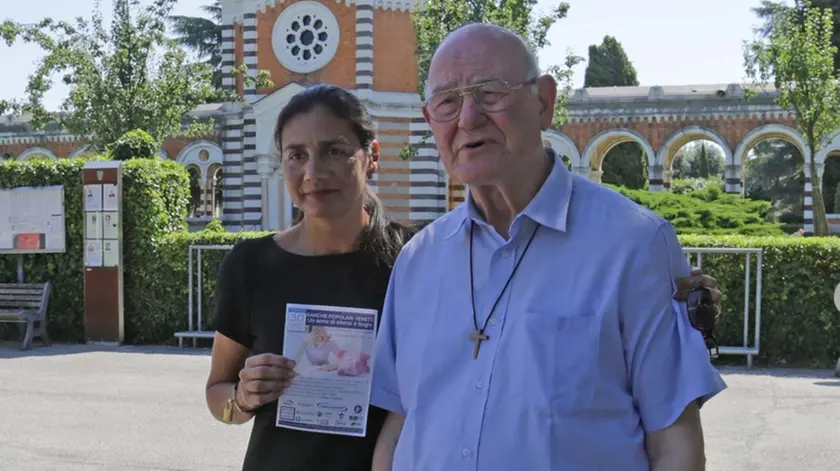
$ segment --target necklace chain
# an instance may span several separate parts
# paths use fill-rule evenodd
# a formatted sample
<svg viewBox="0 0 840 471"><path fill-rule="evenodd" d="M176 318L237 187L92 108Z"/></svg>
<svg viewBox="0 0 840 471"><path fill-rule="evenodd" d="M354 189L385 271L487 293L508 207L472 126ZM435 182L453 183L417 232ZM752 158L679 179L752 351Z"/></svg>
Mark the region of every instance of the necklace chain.
<svg viewBox="0 0 840 471"><path fill-rule="evenodd" d="M474 358L477 358L481 341L490 339L484 332L488 322L512 280L518 268L534 239L540 225L537 223L521 255L515 264L513 269L504 286L495 301L481 328L478 327L477 316L475 304L474 284L473 279L473 235L475 222L470 219L469 252L469 274L473 321L475 332L469 337L475 342L474 353Z"/></svg>

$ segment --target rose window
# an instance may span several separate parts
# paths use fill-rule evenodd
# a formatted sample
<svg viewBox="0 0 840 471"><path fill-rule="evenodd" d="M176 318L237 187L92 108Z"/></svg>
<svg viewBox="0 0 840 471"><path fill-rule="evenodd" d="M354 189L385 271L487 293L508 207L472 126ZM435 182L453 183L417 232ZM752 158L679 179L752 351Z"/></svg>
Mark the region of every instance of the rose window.
<svg viewBox="0 0 840 471"><path fill-rule="evenodd" d="M339 38L339 29L337 21L331 11L323 4L307 1L295 3L284 11L277 20L273 33L273 41L274 51L283 66L294 72L301 73L308 73L324 67L335 55Z"/></svg>

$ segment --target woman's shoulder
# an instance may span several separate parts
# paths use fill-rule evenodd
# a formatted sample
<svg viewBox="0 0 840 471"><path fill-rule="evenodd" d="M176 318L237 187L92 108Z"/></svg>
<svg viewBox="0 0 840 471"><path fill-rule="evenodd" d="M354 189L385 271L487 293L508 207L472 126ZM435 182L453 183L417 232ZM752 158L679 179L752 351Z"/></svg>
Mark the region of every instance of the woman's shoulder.
<svg viewBox="0 0 840 471"><path fill-rule="evenodd" d="M274 241L274 234L256 237L247 237L235 242L232 247L225 256L225 265L232 266L242 267L246 266L251 262L265 255L266 251L270 250L276 245Z"/></svg>

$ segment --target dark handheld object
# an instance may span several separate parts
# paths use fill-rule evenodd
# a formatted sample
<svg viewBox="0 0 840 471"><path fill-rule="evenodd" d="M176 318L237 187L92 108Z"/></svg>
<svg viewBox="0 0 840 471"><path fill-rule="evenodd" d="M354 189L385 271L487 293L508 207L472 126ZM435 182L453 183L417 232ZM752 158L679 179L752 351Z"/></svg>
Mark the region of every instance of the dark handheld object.
<svg viewBox="0 0 840 471"><path fill-rule="evenodd" d="M709 351L711 360L719 357L719 344L713 334L716 320L719 313L719 307L714 303L710 289L702 286L693 290L689 294L687 302L687 307L689 319L693 327L702 333L706 346Z"/></svg>

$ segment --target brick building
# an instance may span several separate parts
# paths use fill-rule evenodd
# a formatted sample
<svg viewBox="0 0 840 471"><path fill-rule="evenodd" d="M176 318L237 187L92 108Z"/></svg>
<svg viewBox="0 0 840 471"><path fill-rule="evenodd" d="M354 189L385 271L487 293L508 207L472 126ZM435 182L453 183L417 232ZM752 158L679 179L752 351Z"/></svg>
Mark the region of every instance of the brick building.
<svg viewBox="0 0 840 471"><path fill-rule="evenodd" d="M230 230L278 229L291 224L293 207L284 187L278 155L272 137L276 117L291 97L311 83L330 83L352 90L366 103L375 122L382 150L381 167L373 182L391 218L418 221L434 219L463 200L464 186L449 180L437 158L434 142L420 143L428 128L423 119L417 89L414 30L411 16L416 0L220 0L223 12L223 86L239 91L245 102L203 105L193 113L214 117L219 124L216 134L200 140L168 139L160 157L181 162L191 172L193 192L191 223L196 228L216 217ZM694 140L711 140L723 148L726 159L726 189L730 192L743 192L743 165L750 150L763 139L780 138L796 145L807 160L810 153L789 112L775 105L773 89L747 101L740 84L661 87L620 87L576 90L569 102L571 120L564 127L544 132L544 141L571 162L572 170L600 182L602 161L617 143L637 142L646 153L651 191L668 190L674 156L683 145ZM29 127L25 117L0 118L0 156L19 159L40 158L70 158L85 154L85 141L52 128L36 132ZM275 85L273 89L250 89L231 71L243 63L252 71L268 70ZM829 138L817 155L819 179L827 158L840 153L840 136ZM812 231L811 171L806 165L805 211L806 231ZM417 156L408 161L399 159L400 150L409 143L415 147ZM840 216L832 216L831 221L840 231Z"/></svg>

